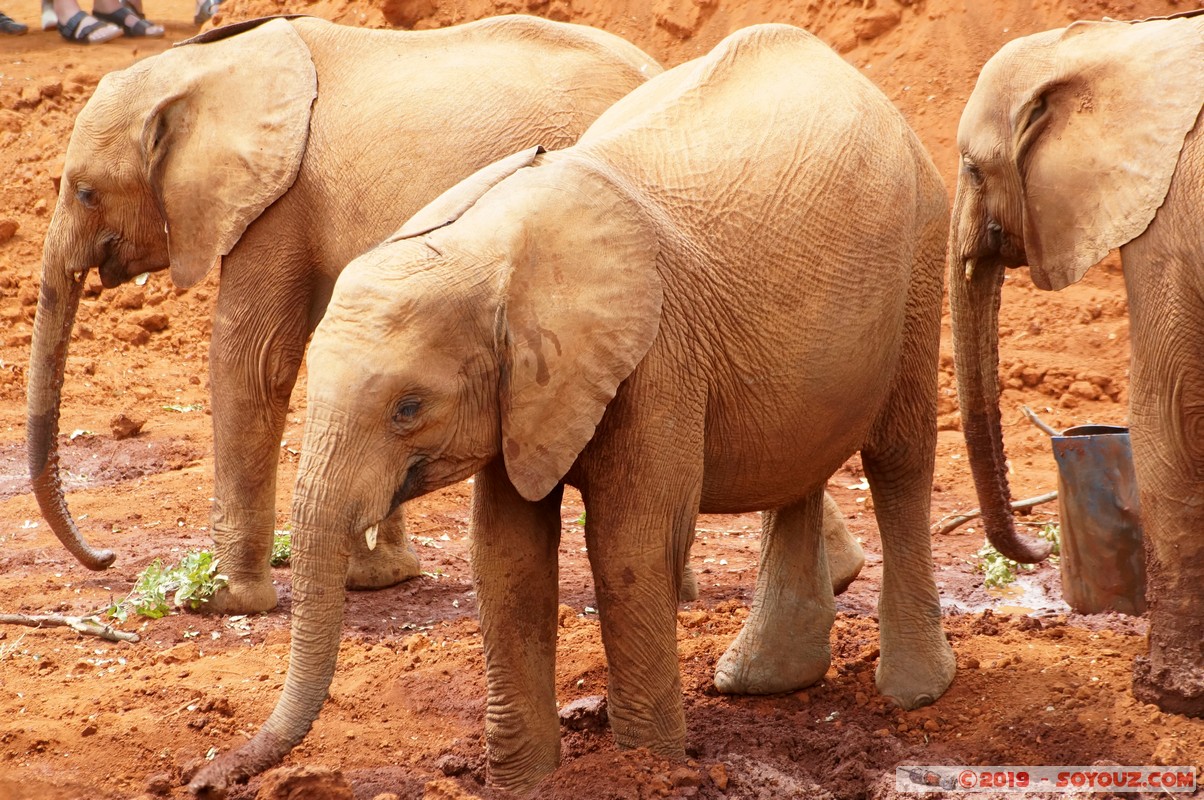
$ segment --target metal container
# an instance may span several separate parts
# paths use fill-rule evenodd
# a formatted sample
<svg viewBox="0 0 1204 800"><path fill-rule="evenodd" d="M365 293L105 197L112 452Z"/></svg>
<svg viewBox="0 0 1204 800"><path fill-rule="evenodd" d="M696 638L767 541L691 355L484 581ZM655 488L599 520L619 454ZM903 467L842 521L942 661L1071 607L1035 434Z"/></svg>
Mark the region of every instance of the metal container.
<svg viewBox="0 0 1204 800"><path fill-rule="evenodd" d="M1139 616L1145 609L1145 561L1140 520L1140 508L1128 428L1102 425L1083 425L1069 428L1050 438L1059 473L1059 504L1061 528L1061 551L1060 566L1064 598L1070 607L1081 614L1113 611Z"/></svg>

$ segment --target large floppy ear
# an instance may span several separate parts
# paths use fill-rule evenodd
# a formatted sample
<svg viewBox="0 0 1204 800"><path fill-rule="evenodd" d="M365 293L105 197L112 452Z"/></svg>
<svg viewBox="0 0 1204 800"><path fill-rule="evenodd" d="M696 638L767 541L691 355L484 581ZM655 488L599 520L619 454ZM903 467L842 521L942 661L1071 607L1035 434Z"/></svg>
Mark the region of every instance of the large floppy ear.
<svg viewBox="0 0 1204 800"><path fill-rule="evenodd" d="M656 267L659 245L652 221L633 199L609 179L578 164L562 163L534 171L536 180L509 182L506 189L521 189L522 233L516 239L504 308L503 377L500 389L502 449L509 478L522 496L532 501L542 498L558 484L591 438L609 402L651 347L659 329L663 287Z"/></svg>
<svg viewBox="0 0 1204 800"><path fill-rule="evenodd" d="M149 182L160 204L167 226L171 276L176 285L187 288L199 282L235 245L249 225L293 184L301 165L308 137L311 108L317 92L317 78L310 52L291 24L283 20L274 20L239 35L206 44L196 44L164 52L146 78L161 96L142 126L142 145Z"/></svg>
<svg viewBox="0 0 1204 800"><path fill-rule="evenodd" d="M386 241L393 242L425 234L454 222L476 203L479 198L496 185L520 169L530 166L539 155L546 152L542 146L536 146L514 154L484 167L444 192L420 210Z"/></svg>
<svg viewBox="0 0 1204 800"><path fill-rule="evenodd" d="M1074 282L1108 253L1144 233L1166 197L1185 138L1195 125L1204 101L1204 26L1198 18L1127 23L1077 23L1067 28L1053 50L1054 76L1020 112L1015 126L1017 167L1024 186L1024 246L1035 285L1055 290Z"/></svg>

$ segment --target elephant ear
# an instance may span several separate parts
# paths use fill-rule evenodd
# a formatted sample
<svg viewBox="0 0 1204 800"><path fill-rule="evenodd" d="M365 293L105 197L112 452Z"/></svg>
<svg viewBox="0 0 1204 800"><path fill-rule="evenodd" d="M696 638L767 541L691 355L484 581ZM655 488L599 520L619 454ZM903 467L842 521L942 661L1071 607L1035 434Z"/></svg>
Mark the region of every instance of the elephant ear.
<svg viewBox="0 0 1204 800"><path fill-rule="evenodd" d="M661 281L655 265L660 246L650 219L632 198L601 174L575 163L562 163L532 171L531 179L506 182L506 190L522 196L499 198L504 206L522 209L523 229L517 236L504 305L503 378L500 389L502 449L509 478L522 496L532 501L542 498L560 482L591 438L609 402L651 347L659 329L662 298Z"/></svg>
<svg viewBox="0 0 1204 800"><path fill-rule="evenodd" d="M1130 23L1077 23L1067 28L1053 51L1054 76L1019 113L1028 114L1028 129L1017 127L1017 165L1024 187L1024 245L1035 285L1056 290L1076 281L1111 250L1123 245L1145 232L1166 197L1186 137L1195 125L1204 101L1204 28L1197 19L1181 19Z"/></svg>
<svg viewBox="0 0 1204 800"><path fill-rule="evenodd" d="M428 233L454 222L470 208L487 192L500 182L521 169L532 165L536 158L547 151L541 146L536 146L509 156L482 168L446 191L419 211L385 242L394 242Z"/></svg>
<svg viewBox="0 0 1204 800"><path fill-rule="evenodd" d="M277 19L235 36L167 51L146 76L161 97L145 120L141 140L148 178L166 220L171 276L176 285L187 288L199 282L236 244L250 224L293 185L300 168L308 138L311 107L317 93L317 76L309 50L290 23Z"/></svg>

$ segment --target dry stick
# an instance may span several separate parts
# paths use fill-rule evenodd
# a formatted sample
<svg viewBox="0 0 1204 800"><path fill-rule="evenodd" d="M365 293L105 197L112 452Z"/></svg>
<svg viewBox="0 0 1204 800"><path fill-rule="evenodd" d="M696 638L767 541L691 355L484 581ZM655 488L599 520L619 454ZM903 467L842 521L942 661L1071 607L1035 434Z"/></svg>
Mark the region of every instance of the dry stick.
<svg viewBox="0 0 1204 800"><path fill-rule="evenodd" d="M981 515L981 509L976 508L964 514L945 518L937 524L941 526L934 532L938 535L948 533ZM1010 504L1011 510L1025 510L1037 505L1057 499L1058 491L1053 491L1046 494L1022 500L1015 501Z"/></svg>
<svg viewBox="0 0 1204 800"><path fill-rule="evenodd" d="M936 524L939 526L934 533L939 534L947 533L981 515L981 509L974 509L965 514L944 518ZM1010 504L1011 510L1023 510L1055 499L1059 496L1057 490L1046 494L1024 500L1015 501ZM1062 432L1050 426L1042 420L1026 405L1022 405L1022 412L1032 424L1050 436L1060 436Z"/></svg>
<svg viewBox="0 0 1204 800"><path fill-rule="evenodd" d="M66 626L82 634L95 636L113 642L121 641L138 642L141 638L135 633L119 631L106 624L100 622L94 617L82 617L45 614L37 615L15 614L0 614L0 624L13 624L39 628L43 627Z"/></svg>
<svg viewBox="0 0 1204 800"><path fill-rule="evenodd" d="M1055 429L1050 426L1042 420L1026 405L1022 405L1022 412L1029 420L1033 424L1048 435L1053 436L1061 436L1062 432Z"/></svg>

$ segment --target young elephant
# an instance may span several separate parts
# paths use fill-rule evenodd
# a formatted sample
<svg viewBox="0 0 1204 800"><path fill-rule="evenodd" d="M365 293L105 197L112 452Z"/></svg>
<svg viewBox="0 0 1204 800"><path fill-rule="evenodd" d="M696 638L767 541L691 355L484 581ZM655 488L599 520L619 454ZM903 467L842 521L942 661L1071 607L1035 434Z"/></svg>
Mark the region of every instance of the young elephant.
<svg viewBox="0 0 1204 800"><path fill-rule="evenodd" d="M471 539L487 668L486 726L491 780L511 790L527 790L559 763L559 736L554 687L559 511L563 484L579 487L587 510L586 535L609 667L609 712L616 743L684 757L685 730L675 637L678 579L697 513L767 509L755 603L745 628L720 663L715 681L724 692L778 692L808 685L826 673L834 606L820 530L825 480L860 448L885 548L878 688L909 709L936 699L952 680L955 662L942 630L929 546L929 498L935 442L936 371L948 203L934 166L901 116L870 82L809 33L784 25L762 25L734 33L702 59L679 66L636 90L603 115L573 148L547 155L534 148L494 164L450 190L342 274L310 350L309 413L295 501L293 646L286 686L274 713L250 744L212 764L192 782L195 792L212 792L275 761L306 733L321 707L335 666L343 611L342 571L354 542L404 501L475 473Z"/></svg>
<svg viewBox="0 0 1204 800"><path fill-rule="evenodd" d="M958 136L962 159L949 252L956 363L966 441L986 524L996 538L1015 542L1012 558L1037 561L1046 553L1016 538L1008 507L1009 493L998 402L998 311L1005 268L1028 264L1037 287L1056 290L1076 281L1112 249L1121 249L1131 320L1131 397L1132 443L1146 546L1149 654L1136 662L1134 694L1167 710L1204 717L1204 239L1199 230L1204 199L1204 18L1199 11L1173 18L1135 22L1084 22L1012 41L987 63L962 116Z"/></svg>
<svg viewBox="0 0 1204 800"><path fill-rule="evenodd" d="M58 472L58 419L67 347L86 271L96 266L105 285L111 288L143 272L169 268L177 286L193 286L220 262L222 274L210 355L215 463L212 529L218 560L230 583L208 606L216 612L247 613L276 606L268 563L275 518L276 470L286 411L308 337L324 311L335 278L348 261L382 240L439 193L475 170L535 141L567 147L612 103L661 69L651 58L617 36L585 27L515 15L437 31L409 32L356 29L315 19L261 20L220 29L105 78L78 118L67 152L58 203L46 239L28 388L28 446L31 478L43 513L60 539L88 568L103 569L114 561L112 552L92 549L82 538L67 509ZM399 511L382 524L375 553L360 544L353 553L347 583L359 589L389 585L419 573Z"/></svg>

